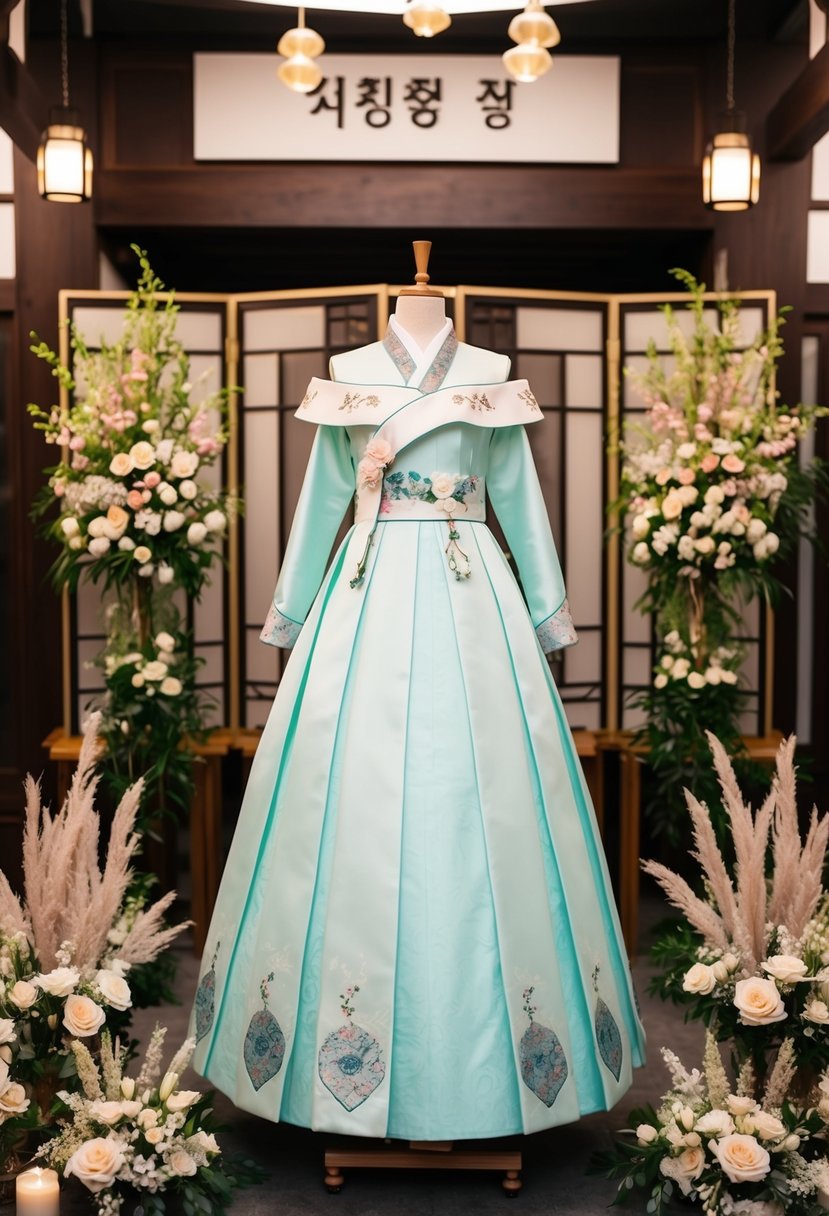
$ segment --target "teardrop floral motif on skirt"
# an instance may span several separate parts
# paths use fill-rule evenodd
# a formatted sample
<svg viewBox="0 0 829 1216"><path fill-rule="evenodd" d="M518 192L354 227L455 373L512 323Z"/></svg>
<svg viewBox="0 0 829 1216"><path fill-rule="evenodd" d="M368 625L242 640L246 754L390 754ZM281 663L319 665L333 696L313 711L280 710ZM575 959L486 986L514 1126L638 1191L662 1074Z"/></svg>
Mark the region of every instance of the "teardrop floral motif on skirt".
<svg viewBox="0 0 829 1216"><path fill-rule="evenodd" d="M601 1059L619 1082L623 1059L623 1046L621 1034L618 1026L609 1008L598 992L598 978L600 969L598 965L593 970L593 983L597 998L595 1017L595 1033Z"/></svg>
<svg viewBox="0 0 829 1216"><path fill-rule="evenodd" d="M203 976L198 986L195 998L195 1012L196 1034L197 1042L205 1037L212 1027L215 1009L215 995L216 981L215 966L221 942L217 942L209 970Z"/></svg>
<svg viewBox="0 0 829 1216"><path fill-rule="evenodd" d="M327 1036L319 1051L319 1076L325 1087L346 1110L352 1111L365 1102L385 1078L386 1066L379 1043L365 1030L352 1022L354 1008L350 1000L360 989L354 985L341 995L341 1008L347 1020L340 1028Z"/></svg>
<svg viewBox="0 0 829 1216"><path fill-rule="evenodd" d="M562 1044L553 1030L533 1020L536 1009L530 1002L535 988L531 987L524 990L524 1009L531 1020L521 1039L519 1046L522 1079L531 1091L549 1108L553 1105L568 1076L568 1068Z"/></svg>
<svg viewBox="0 0 829 1216"><path fill-rule="evenodd" d="M257 1091L280 1071L284 1058L286 1042L282 1030L273 1014L268 1010L269 983L273 981L274 973L272 972L260 983L260 990L265 1008L254 1013L249 1024L244 1041L243 1056L246 1069L252 1084Z"/></svg>

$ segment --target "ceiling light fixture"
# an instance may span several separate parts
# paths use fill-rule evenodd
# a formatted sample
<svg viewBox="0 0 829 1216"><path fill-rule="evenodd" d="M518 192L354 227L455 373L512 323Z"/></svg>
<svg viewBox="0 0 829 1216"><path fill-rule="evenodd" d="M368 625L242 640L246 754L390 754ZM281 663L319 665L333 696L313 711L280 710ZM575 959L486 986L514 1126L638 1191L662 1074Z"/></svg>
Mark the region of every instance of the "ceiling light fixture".
<svg viewBox="0 0 829 1216"><path fill-rule="evenodd" d="M283 33L276 51L286 59L278 68L278 75L283 84L299 93L310 93L322 82L323 73L314 60L325 51L325 42L319 34L305 25L305 7L300 5L298 12L298 26Z"/></svg>
<svg viewBox="0 0 829 1216"><path fill-rule="evenodd" d="M442 5L433 0L411 0L403 15L403 23L419 37L431 37L445 31L451 24L451 18Z"/></svg>
<svg viewBox="0 0 829 1216"><path fill-rule="evenodd" d="M519 82L532 83L552 67L552 59L547 48L557 45L562 39L555 22L544 9L539 0L528 0L524 10L513 18L508 28L508 35L517 45L503 53L502 60L507 71Z"/></svg>
<svg viewBox="0 0 829 1216"><path fill-rule="evenodd" d="M50 108L49 124L42 135L37 152L37 183L40 196L49 201L62 202L82 202L91 199L92 189L93 159L78 110L69 105L68 31L67 0L60 0L60 38L62 105Z"/></svg>
<svg viewBox="0 0 829 1216"><path fill-rule="evenodd" d="M711 209L721 211L743 211L758 203L761 167L759 156L753 152L745 127L745 115L735 108L734 94L735 20L735 0L728 0L728 24L726 110L721 119L720 130L714 134L707 148L702 167L703 202Z"/></svg>

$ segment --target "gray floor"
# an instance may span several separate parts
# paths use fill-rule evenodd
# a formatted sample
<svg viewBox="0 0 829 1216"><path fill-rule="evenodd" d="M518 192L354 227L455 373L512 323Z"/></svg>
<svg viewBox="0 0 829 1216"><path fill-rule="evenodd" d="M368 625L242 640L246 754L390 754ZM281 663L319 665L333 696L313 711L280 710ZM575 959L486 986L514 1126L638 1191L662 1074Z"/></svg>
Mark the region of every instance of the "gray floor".
<svg viewBox="0 0 829 1216"><path fill-rule="evenodd" d="M440 1172L351 1171L340 1194L330 1195L324 1190L322 1154L331 1137L286 1125L273 1125L237 1110L219 1094L216 1108L229 1129L220 1139L226 1151L243 1150L271 1171L267 1184L238 1194L232 1208L233 1216L272 1216L323 1212L332 1216L458 1216L463 1213L503 1213L507 1202L497 1174ZM584 1175L590 1153L608 1144L610 1131L625 1126L625 1117L631 1106L656 1099L664 1091L666 1076L659 1055L659 1046L669 1044L690 1064L699 1064L702 1037L699 1026L683 1024L681 1012L646 995L649 967L641 959L634 968L649 1040L649 1066L637 1072L634 1087L615 1111L592 1116L579 1123L518 1140L524 1155L523 1189L513 1209L527 1214L546 1213L589 1215L603 1213L613 1196L612 1183ZM135 1019L135 1033L144 1043L156 1020L169 1027L170 1042L176 1043L184 1034L199 963L191 954L181 951L177 988L184 1004L140 1012ZM87 1211L85 1205L67 1194L61 1209L64 1216ZM645 913L660 912L657 907L647 907ZM199 1085L197 1078L188 1078L187 1084Z"/></svg>

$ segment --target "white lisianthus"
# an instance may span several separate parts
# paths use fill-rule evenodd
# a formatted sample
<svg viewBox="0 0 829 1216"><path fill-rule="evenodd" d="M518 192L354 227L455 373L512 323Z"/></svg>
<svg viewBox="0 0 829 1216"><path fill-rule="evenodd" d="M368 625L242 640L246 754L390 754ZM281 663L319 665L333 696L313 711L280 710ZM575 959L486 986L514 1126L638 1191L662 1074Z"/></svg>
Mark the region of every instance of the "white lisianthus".
<svg viewBox="0 0 829 1216"><path fill-rule="evenodd" d="M164 505L169 506L174 505L178 498L178 494L174 487L166 483L162 483L158 488L158 494L161 501Z"/></svg>
<svg viewBox="0 0 829 1216"><path fill-rule="evenodd" d="M809 1021L821 1025L826 1025L829 1021L829 1007L825 1001L813 998L807 1004L803 1012L803 1017Z"/></svg>
<svg viewBox="0 0 829 1216"><path fill-rule="evenodd" d="M778 990L773 980L768 980L757 977L751 977L747 979L737 981L733 1003L739 1011L741 1021L747 1025L765 1025L785 1019L786 1011Z"/></svg>
<svg viewBox="0 0 829 1216"><path fill-rule="evenodd" d="M203 1130L199 1130L186 1140L186 1144L201 1152L214 1154L220 1152L220 1148L215 1136L211 1133L207 1133Z"/></svg>
<svg viewBox="0 0 829 1216"><path fill-rule="evenodd" d="M169 1155L168 1162L168 1166L175 1175L180 1176L193 1176L197 1171L197 1165L193 1158L183 1149L179 1149Z"/></svg>
<svg viewBox="0 0 829 1216"><path fill-rule="evenodd" d="M727 1105L731 1114L737 1117L742 1117L748 1115L756 1109L757 1105L756 1100L744 1095L732 1095L727 1098Z"/></svg>
<svg viewBox="0 0 829 1216"><path fill-rule="evenodd" d="M194 452L179 450L173 456L170 466L171 471L174 476L178 478L191 478L198 468L199 462L198 455Z"/></svg>
<svg viewBox="0 0 829 1216"><path fill-rule="evenodd" d="M205 524L200 521L195 521L189 525L187 532L187 540L190 545L199 545L204 541L208 533Z"/></svg>
<svg viewBox="0 0 829 1216"><path fill-rule="evenodd" d="M224 531L227 523L227 518L222 510L214 509L206 514L204 518L204 523L210 533L220 533Z"/></svg>
<svg viewBox="0 0 829 1216"><path fill-rule="evenodd" d="M648 517L643 514L636 515L632 522L632 535L636 540L640 540L647 536L650 530L650 523Z"/></svg>
<svg viewBox="0 0 829 1216"><path fill-rule="evenodd" d="M167 676L169 669L167 664L160 660L154 660L144 665L143 672L145 680L156 682L162 680Z"/></svg>
<svg viewBox="0 0 829 1216"><path fill-rule="evenodd" d="M113 456L109 466L109 470L114 476L123 477L127 476L134 469L134 463L132 457L127 453L121 452Z"/></svg>
<svg viewBox="0 0 829 1216"><path fill-rule="evenodd" d="M88 535L93 538L99 538L104 536L107 521L105 516L101 515L93 518L87 526Z"/></svg>
<svg viewBox="0 0 829 1216"><path fill-rule="evenodd" d="M165 631L161 631L154 637L154 644L158 650L171 653L175 650L175 640L172 635Z"/></svg>
<svg viewBox="0 0 829 1216"><path fill-rule="evenodd" d="M172 1092L166 1100L166 1104L169 1111L178 1112L186 1110L198 1100L201 1095L198 1091L183 1091Z"/></svg>
<svg viewBox="0 0 829 1216"><path fill-rule="evenodd" d="M80 1038L92 1036L98 1032L105 1021L105 1014L103 1009L88 997L77 994L72 994L67 997L64 1008L63 1024L70 1033L76 1037Z"/></svg>
<svg viewBox="0 0 829 1216"><path fill-rule="evenodd" d="M732 1183L753 1182L759 1181L769 1173L771 1166L770 1154L753 1136L742 1134L731 1134L711 1145L712 1151L718 1159L723 1171Z"/></svg>
<svg viewBox="0 0 829 1216"><path fill-rule="evenodd" d="M64 1168L64 1176L76 1176L92 1193L96 1193L110 1186L124 1163L124 1155L117 1140L108 1138L94 1138L84 1143L70 1156Z"/></svg>
<svg viewBox="0 0 829 1216"><path fill-rule="evenodd" d="M111 542L106 536L100 536L92 539L89 543L88 550L91 555L96 558L100 557L107 553L111 546Z"/></svg>
<svg viewBox="0 0 829 1216"><path fill-rule="evenodd" d="M158 567L157 575L159 583L163 585L171 583L174 577L174 570L167 562L161 562Z"/></svg>
<svg viewBox="0 0 829 1216"><path fill-rule="evenodd" d="M79 530L79 524L76 518L72 516L68 516L61 520L61 528L65 536L69 538L78 534Z"/></svg>
<svg viewBox="0 0 829 1216"><path fill-rule="evenodd" d="M692 1188L692 1184L701 1174L705 1166L705 1153L701 1147L688 1147L678 1157L664 1157L660 1163L660 1172L666 1177L673 1179L677 1184L684 1195L690 1195Z"/></svg>
<svg viewBox="0 0 829 1216"><path fill-rule="evenodd" d="M801 958L790 955L775 955L762 962L761 967L767 974L780 983L795 983L807 976L808 968Z"/></svg>
<svg viewBox="0 0 829 1216"><path fill-rule="evenodd" d="M779 1118L763 1110L759 1110L750 1115L751 1130L763 1140L778 1140L786 1134L786 1127Z"/></svg>
<svg viewBox="0 0 829 1216"><path fill-rule="evenodd" d="M643 1145L652 1143L658 1138L658 1130L652 1124L640 1124L636 1130L636 1135L639 1143Z"/></svg>
<svg viewBox="0 0 829 1216"><path fill-rule="evenodd" d="M23 1085L17 1082L9 1082L0 1092L0 1114L8 1116L15 1116L23 1114L29 1108L30 1100Z"/></svg>
<svg viewBox="0 0 829 1216"><path fill-rule="evenodd" d="M136 1119L142 1108L140 1101L129 1099L124 1099L121 1103L123 1110L124 1116L130 1119ZM122 1092L123 1090L123 1082L122 1084Z"/></svg>
<svg viewBox="0 0 829 1216"><path fill-rule="evenodd" d="M7 993L7 997L18 1009L25 1010L31 1007L38 1000L38 990L34 983L24 980L18 980Z"/></svg>
<svg viewBox="0 0 829 1216"><path fill-rule="evenodd" d="M730 1114L726 1111L719 1109L714 1109L702 1115L697 1121L695 1128L700 1134L711 1137L722 1137L734 1133L734 1123Z"/></svg>
<svg viewBox="0 0 829 1216"><path fill-rule="evenodd" d="M140 470L146 470L155 462L155 450L152 444L145 440L141 440L133 445L130 450L129 455L132 460L134 467Z"/></svg>
<svg viewBox="0 0 829 1216"><path fill-rule="evenodd" d="M134 559L141 564L148 562L152 556L151 550L146 545L140 545L135 548L133 552Z"/></svg>
<svg viewBox="0 0 829 1216"><path fill-rule="evenodd" d="M185 522L185 517L180 511L168 511L164 513L163 522L163 527L166 532L171 533L179 530Z"/></svg>
<svg viewBox="0 0 829 1216"><path fill-rule="evenodd" d="M80 979L80 973L78 969L71 967L62 967L51 970L49 973L37 975L34 980L42 990L53 996L64 997L73 992Z"/></svg>
<svg viewBox="0 0 829 1216"><path fill-rule="evenodd" d="M117 1101L105 1100L99 1099L91 1103L89 1107L89 1112L94 1118L111 1126L118 1122L124 1115L123 1103Z"/></svg>
<svg viewBox="0 0 829 1216"><path fill-rule="evenodd" d="M179 494L186 500L191 501L197 497L198 492L198 488L195 482L188 478L181 482L179 486Z"/></svg>
<svg viewBox="0 0 829 1216"><path fill-rule="evenodd" d="M683 978L683 990L690 993L705 995L711 994L716 985L716 980L711 966L698 962L691 967Z"/></svg>
<svg viewBox="0 0 829 1216"><path fill-rule="evenodd" d="M183 686L181 682L178 678L172 676L168 676L160 683L159 691L166 696L177 696L181 694Z"/></svg>
<svg viewBox="0 0 829 1216"><path fill-rule="evenodd" d="M96 974L95 981L105 1002L113 1008L123 1011L129 1008L133 1002L129 986L123 977L108 969L101 969Z"/></svg>

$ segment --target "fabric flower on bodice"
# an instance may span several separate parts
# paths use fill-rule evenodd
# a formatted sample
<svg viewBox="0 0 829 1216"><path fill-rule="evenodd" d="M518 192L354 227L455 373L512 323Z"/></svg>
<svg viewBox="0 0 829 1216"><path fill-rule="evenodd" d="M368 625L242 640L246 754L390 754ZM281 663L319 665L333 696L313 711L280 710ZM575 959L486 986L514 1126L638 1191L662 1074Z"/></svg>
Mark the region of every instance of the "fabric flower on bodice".
<svg viewBox="0 0 829 1216"><path fill-rule="evenodd" d="M394 458L394 453L389 443L381 438L374 438L367 444L362 458L357 466L358 482L358 487L362 489L375 489L381 481L383 472L392 462Z"/></svg>

